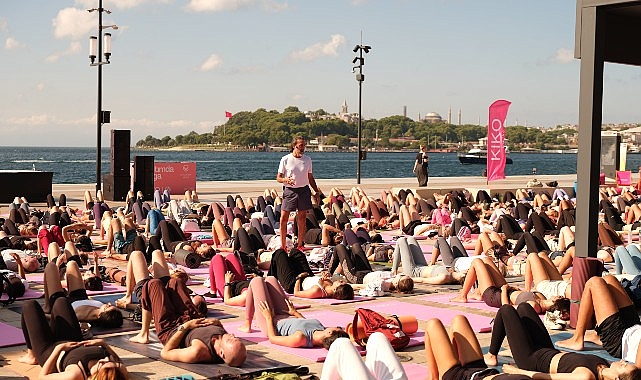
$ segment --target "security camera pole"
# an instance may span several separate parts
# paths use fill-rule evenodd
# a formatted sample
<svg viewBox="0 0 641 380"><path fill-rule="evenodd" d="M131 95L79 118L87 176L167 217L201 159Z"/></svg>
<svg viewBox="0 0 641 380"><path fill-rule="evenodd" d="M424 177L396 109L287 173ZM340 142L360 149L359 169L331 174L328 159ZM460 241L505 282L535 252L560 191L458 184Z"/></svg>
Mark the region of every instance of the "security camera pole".
<svg viewBox="0 0 641 380"><path fill-rule="evenodd" d="M354 58L352 63L357 66L354 66L352 71L355 72L358 68L358 72L356 75L356 79L359 84L359 95L358 118L358 148L357 171L357 184L360 184L361 174L362 146L361 142L362 122L361 102L362 94L362 83L364 80L364 75L362 72L362 68L364 64L363 52L368 53L372 46L365 45L361 44L354 46L353 52L358 52L359 56Z"/></svg>

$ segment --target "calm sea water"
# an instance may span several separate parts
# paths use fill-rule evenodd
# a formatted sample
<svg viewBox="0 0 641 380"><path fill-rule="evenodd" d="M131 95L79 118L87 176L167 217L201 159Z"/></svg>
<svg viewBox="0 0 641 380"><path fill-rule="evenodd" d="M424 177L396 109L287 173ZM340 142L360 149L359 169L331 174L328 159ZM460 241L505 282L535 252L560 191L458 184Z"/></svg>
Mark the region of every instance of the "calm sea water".
<svg viewBox="0 0 641 380"><path fill-rule="evenodd" d="M153 155L156 162L163 161L175 162L186 161L196 162L197 170L197 181L221 180L262 180L275 178L278 164L283 153L275 152L217 152L195 151L142 151L131 149L132 162L134 155ZM0 170L30 170L34 167L38 170L54 172L53 183L95 183L95 148L4 147L0 147ZM511 153L514 165L506 165L506 175L529 175L535 166L539 175L576 174L576 154L555 154ZM415 152L391 153L376 153L368 152L367 159L361 162L361 178L400 178L413 176L412 169L415 156ZM312 152L307 154L313 158L315 178L356 178L356 153L316 153ZM481 175L485 165L460 165L455 153L430 153L430 176L440 177L473 176ZM641 154L627 155L627 169L635 171L641 164ZM108 174L110 170L110 150L106 147L102 152L102 174Z"/></svg>

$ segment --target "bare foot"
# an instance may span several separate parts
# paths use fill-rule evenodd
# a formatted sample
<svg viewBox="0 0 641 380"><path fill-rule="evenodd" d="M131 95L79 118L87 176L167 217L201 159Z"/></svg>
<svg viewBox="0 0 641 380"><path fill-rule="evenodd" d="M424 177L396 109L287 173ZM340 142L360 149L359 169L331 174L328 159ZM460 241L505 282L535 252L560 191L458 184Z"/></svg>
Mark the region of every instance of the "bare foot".
<svg viewBox="0 0 641 380"><path fill-rule="evenodd" d="M451 299L450 298L450 302L467 303L467 297L460 295Z"/></svg>
<svg viewBox="0 0 641 380"><path fill-rule="evenodd" d="M573 336L574 337L568 338L570 339L563 340L556 342L556 346L560 347L577 351L579 351L583 350L584 346L583 344L583 340Z"/></svg>
<svg viewBox="0 0 641 380"><path fill-rule="evenodd" d="M33 365L34 365L38 364L36 359L32 351L31 350L27 350L27 351L24 355L20 356L17 360L22 363Z"/></svg>
<svg viewBox="0 0 641 380"><path fill-rule="evenodd" d="M251 325L250 323L246 321L242 326L238 327L238 330L244 332L248 333L252 332Z"/></svg>
<svg viewBox="0 0 641 380"><path fill-rule="evenodd" d="M594 344L602 346L602 343L600 338L596 332L597 331L591 330L587 330L584 337L584 343L585 341L594 343Z"/></svg>
<svg viewBox="0 0 641 380"><path fill-rule="evenodd" d="M497 356L492 354L488 352L489 353L487 353L483 355L483 359L486 365L489 366L497 366L498 364Z"/></svg>
<svg viewBox="0 0 641 380"><path fill-rule="evenodd" d="M149 343L149 339L148 332L143 332L141 331L136 335L130 338L129 337L129 341L136 343L146 344Z"/></svg>
<svg viewBox="0 0 641 380"><path fill-rule="evenodd" d="M122 308L126 308L126 306L132 302L132 296L130 295L125 295L125 296L115 301L117 307Z"/></svg>

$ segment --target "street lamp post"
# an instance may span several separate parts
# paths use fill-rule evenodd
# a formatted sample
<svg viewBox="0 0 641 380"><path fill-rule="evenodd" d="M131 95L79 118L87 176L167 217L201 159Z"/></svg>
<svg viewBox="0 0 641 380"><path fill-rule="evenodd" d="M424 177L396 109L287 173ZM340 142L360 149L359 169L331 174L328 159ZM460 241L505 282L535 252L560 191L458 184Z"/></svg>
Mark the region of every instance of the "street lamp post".
<svg viewBox="0 0 641 380"><path fill-rule="evenodd" d="M112 12L102 7L102 0L99 0L99 7L90 9L89 8L88 12L98 11L98 36L90 36L90 51L89 55L90 61L90 66L96 66L98 74L97 114L96 161L96 192L101 191L101 145L102 123L110 123L110 111L102 111L102 65L110 64L111 48L111 33L104 33L104 47L103 40L102 30L107 28L118 29L118 25L112 25L102 26L102 16L103 12L109 14ZM104 61L102 60L104 52Z"/></svg>
<svg viewBox="0 0 641 380"><path fill-rule="evenodd" d="M359 94L358 117L358 147L357 170L357 184L360 184L361 174L362 146L361 142L362 138L361 134L362 132L362 114L361 110L362 96L362 83L364 80L364 75L362 72L362 68L364 64L363 51L367 54L372 47L368 45L364 45L360 44L355 46L353 52L358 52L359 56L355 57L352 62L352 63L357 65L352 68L353 73L357 68L359 73L356 73L356 79L359 84Z"/></svg>

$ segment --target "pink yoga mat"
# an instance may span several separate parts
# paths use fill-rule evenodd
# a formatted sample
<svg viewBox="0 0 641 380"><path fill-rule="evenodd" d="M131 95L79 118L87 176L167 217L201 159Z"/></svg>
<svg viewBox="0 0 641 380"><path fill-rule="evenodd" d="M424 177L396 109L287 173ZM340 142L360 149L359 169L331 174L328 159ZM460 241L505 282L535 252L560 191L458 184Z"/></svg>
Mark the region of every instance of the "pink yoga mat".
<svg viewBox="0 0 641 380"><path fill-rule="evenodd" d="M422 365L414 363L401 363L404 369L408 379L424 379L428 377L429 371L427 366Z"/></svg>
<svg viewBox="0 0 641 380"><path fill-rule="evenodd" d="M322 304L333 305L337 305L341 304L350 303L360 302L374 300L374 297L354 296L354 299L350 300L339 300L331 298L306 298L296 297L292 295L288 295L288 298L292 299L292 301L305 302L309 301Z"/></svg>
<svg viewBox="0 0 641 380"><path fill-rule="evenodd" d="M236 322L234 323L225 324L227 330L234 333L237 337L251 341L270 348L290 354L306 358L313 361L320 362L325 360L328 351L323 348L292 348L272 344L268 340L258 329L256 324L252 325L253 331L250 333L240 332L238 328L244 322ZM317 319L326 327L334 326L343 328L349 323L353 321L353 315L346 314L332 311L317 311L315 312L305 313L304 316L309 319ZM421 332L412 336L410 342L409 347L423 344L425 335ZM365 353L364 349L357 345L357 348L361 354Z"/></svg>
<svg viewBox="0 0 641 380"><path fill-rule="evenodd" d="M21 300L33 299L37 299L40 298L44 296L44 293L41 292L36 290L31 289L27 289L24 295L15 299L18 301ZM3 295L0 298L0 300L7 300L8 298L9 297L5 294L1 294Z"/></svg>
<svg viewBox="0 0 641 380"><path fill-rule="evenodd" d="M458 291L457 293L438 293L429 295L424 297L420 297L421 300L434 302L442 304L451 305L456 305L468 307L476 309L495 312L499 309L489 306L483 301L468 299L468 303L463 303L453 302L449 300L459 295Z"/></svg>
<svg viewBox="0 0 641 380"><path fill-rule="evenodd" d="M186 273L191 274L209 275L209 265L210 264L206 263L205 264L201 264L201 266L197 268L190 268L180 265L177 266L182 269L186 272Z"/></svg>
<svg viewBox="0 0 641 380"><path fill-rule="evenodd" d="M22 330L6 324L0 322L0 347L5 347L25 344L24 334L23 336Z"/></svg>
<svg viewBox="0 0 641 380"><path fill-rule="evenodd" d="M418 320L428 320L434 318L438 318L446 325L450 324L454 316L458 315L462 315L466 316L474 330L478 332L483 331L491 327L492 318L471 313L463 312L459 310L448 309L397 301L391 301L380 303L366 303L362 305L355 306L355 308L360 307L369 308L382 314L411 315L415 316Z"/></svg>

